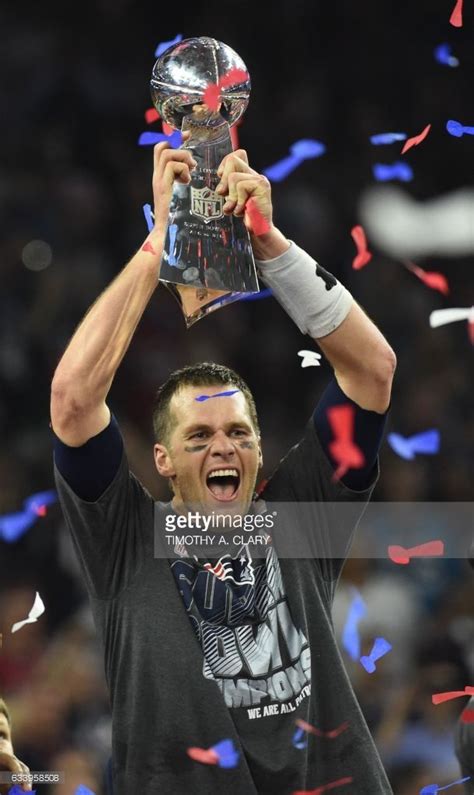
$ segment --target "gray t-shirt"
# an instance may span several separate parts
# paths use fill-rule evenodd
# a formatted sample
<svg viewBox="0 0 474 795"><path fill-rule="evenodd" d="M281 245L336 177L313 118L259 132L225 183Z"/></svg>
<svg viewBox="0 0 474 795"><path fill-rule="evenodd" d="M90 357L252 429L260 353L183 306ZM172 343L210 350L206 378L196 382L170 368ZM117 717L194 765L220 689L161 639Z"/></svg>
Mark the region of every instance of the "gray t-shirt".
<svg viewBox="0 0 474 795"><path fill-rule="evenodd" d="M176 555L155 556L155 541L165 538L165 517L171 510L169 504L156 502L129 470L125 452L115 479L96 502L87 502L77 497L56 468L54 473L59 497L83 571L97 631L104 649L105 669L112 710L114 795L129 795L136 792L160 795L212 795L223 790L230 795L286 795L341 781L340 793L367 795L391 795L391 789L338 650L331 619L331 601L344 560L330 559L331 545L337 529L339 550L343 532L348 542L375 484L363 492L354 492L332 479L333 471L321 447L311 419L301 442L290 450L268 482L260 498L267 504L274 502L314 502L314 532L318 550L325 549L324 558L291 559L278 557L279 534L291 531L289 525L275 528L266 558L255 567L257 617L249 624L207 620L189 610L173 571ZM238 766L230 768L202 764L189 758L185 750L191 746L210 748L225 739L231 739L240 756ZM304 734L302 748L293 744L297 717L326 732L347 723L347 728L333 739ZM346 528L334 527L335 514L323 505L327 501L353 503L353 521Z"/></svg>

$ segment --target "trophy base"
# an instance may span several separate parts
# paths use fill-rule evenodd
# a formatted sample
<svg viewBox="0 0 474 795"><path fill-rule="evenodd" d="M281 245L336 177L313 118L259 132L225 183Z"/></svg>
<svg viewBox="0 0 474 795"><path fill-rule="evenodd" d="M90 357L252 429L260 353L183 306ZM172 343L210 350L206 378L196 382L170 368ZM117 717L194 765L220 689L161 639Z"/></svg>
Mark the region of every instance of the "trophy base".
<svg viewBox="0 0 474 795"><path fill-rule="evenodd" d="M240 300L244 295L252 293L213 290L203 287L197 287L185 286L160 279L160 280L175 298L180 306L185 322L187 329L203 317L229 303ZM259 293L259 290L253 292Z"/></svg>

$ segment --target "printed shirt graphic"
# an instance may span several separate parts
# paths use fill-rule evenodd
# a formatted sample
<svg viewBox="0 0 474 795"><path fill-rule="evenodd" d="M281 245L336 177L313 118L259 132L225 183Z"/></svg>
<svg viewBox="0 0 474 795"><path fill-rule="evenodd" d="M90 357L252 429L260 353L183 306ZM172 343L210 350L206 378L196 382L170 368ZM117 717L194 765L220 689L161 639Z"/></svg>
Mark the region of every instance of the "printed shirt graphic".
<svg viewBox="0 0 474 795"><path fill-rule="evenodd" d="M156 541L165 538L170 505L155 501L129 469L125 450L114 480L95 503L80 500L55 466L55 481L61 506L82 570L100 643L103 647L105 672L111 702L114 795L128 795L135 791L203 795L224 791L228 795L291 795L296 790L310 790L346 776L352 776L351 795L391 795L391 789L347 675L332 627L331 603L343 560L331 559L331 542L335 529L333 516L324 501L345 501L354 507L353 521L339 530L349 540L372 490L354 492L332 481L332 469L322 450L311 417L301 441L292 448L269 479L260 497L264 502L314 502L314 535L329 552L324 558L288 559L278 555L279 535L293 532L284 516L278 532L271 531L272 543L260 558L241 548L232 551L233 576L221 580L203 566L175 555L171 546L158 555ZM190 746L209 747L230 738L239 753L239 765L230 769L196 763L185 752ZM327 732L347 721L349 728L332 741L307 734L306 748L296 748L293 742L297 717Z"/></svg>
<svg viewBox="0 0 474 795"><path fill-rule="evenodd" d="M226 555L215 564L216 574L207 569L213 564L183 558L173 562L171 566L194 630L203 650L203 676L216 681L229 708L267 706L272 702L282 703L299 697L305 687L308 696L311 673L311 661L309 643L303 632L297 629L293 621L284 589L278 559L273 548L269 547L265 560L252 563L248 545L241 547L234 559ZM261 709L253 711L252 717L258 717L273 713ZM221 573L224 566L227 570L223 579Z"/></svg>

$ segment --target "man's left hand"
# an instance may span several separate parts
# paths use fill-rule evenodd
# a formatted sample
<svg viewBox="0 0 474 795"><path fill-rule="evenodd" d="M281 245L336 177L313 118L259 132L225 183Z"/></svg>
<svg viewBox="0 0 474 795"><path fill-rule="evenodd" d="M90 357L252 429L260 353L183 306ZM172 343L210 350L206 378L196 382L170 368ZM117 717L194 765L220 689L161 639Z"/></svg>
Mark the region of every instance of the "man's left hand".
<svg viewBox="0 0 474 795"><path fill-rule="evenodd" d="M248 165L248 158L245 150L239 149L226 156L222 161L217 172L221 180L216 190L220 195L225 196L226 200L223 210L226 215L233 214L239 217L244 216L244 222L250 233L255 231L252 227L251 214L246 206L249 199L253 200L253 206L252 210L267 222L269 231L273 228L273 213L270 181L264 176L259 174Z"/></svg>

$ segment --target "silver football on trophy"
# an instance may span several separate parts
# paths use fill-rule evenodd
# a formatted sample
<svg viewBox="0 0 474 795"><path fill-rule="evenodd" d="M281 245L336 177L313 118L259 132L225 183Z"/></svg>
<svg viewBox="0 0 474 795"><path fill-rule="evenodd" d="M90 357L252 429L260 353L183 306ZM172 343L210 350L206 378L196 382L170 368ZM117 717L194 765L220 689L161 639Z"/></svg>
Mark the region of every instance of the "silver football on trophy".
<svg viewBox="0 0 474 795"><path fill-rule="evenodd" d="M193 113L193 106L203 103L204 92L210 84L216 84L232 70L239 70L241 74L239 81L221 89L221 101L220 114L231 126L236 123L245 111L249 101L251 85L247 69L244 62L236 52L226 44L209 37L197 37L184 40L169 47L157 60L154 65L150 82L150 88L152 100L163 121L175 129L181 130L183 118Z"/></svg>

